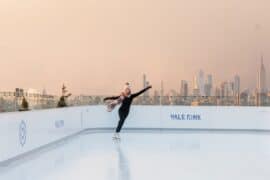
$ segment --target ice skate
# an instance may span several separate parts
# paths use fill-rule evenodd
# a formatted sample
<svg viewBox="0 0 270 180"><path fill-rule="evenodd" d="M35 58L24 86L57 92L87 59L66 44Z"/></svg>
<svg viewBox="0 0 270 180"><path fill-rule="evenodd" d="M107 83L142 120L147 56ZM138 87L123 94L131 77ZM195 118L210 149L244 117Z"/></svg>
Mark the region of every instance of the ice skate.
<svg viewBox="0 0 270 180"><path fill-rule="evenodd" d="M113 137L111 138L114 140L121 140L119 133L115 133Z"/></svg>

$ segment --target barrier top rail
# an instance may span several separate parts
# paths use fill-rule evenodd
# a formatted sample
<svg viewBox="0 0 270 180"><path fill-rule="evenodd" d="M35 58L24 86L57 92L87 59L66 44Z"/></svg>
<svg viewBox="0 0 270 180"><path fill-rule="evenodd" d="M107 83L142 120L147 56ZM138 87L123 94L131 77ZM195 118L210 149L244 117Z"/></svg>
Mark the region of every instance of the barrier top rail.
<svg viewBox="0 0 270 180"><path fill-rule="evenodd" d="M240 94L242 95L228 96L169 96L171 95L163 96L156 95L150 96L143 95L135 99L133 103L135 105L141 105L164 106L162 105L171 106L232 106L270 106L270 96L266 95L254 95ZM67 99L67 106L74 106L97 105L105 105L103 99L108 96L102 95L97 95L89 96L81 95L79 96L74 96ZM28 102L29 108L28 110L39 109L45 109L56 108L59 103L60 97L48 98L42 96L38 96L34 98L25 97ZM23 97L17 97L6 99L2 97L0 99L0 112L12 112L21 110L21 106L23 105Z"/></svg>

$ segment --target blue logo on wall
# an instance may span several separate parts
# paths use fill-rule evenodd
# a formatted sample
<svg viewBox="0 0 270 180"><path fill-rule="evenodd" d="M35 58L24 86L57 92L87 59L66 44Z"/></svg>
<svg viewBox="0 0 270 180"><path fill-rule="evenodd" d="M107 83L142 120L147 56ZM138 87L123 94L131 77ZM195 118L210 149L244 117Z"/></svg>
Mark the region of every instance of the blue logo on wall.
<svg viewBox="0 0 270 180"><path fill-rule="evenodd" d="M55 128L63 128L65 125L65 121L63 120L56 120L55 123Z"/></svg>
<svg viewBox="0 0 270 180"><path fill-rule="evenodd" d="M23 119L20 123L19 128L19 141L22 147L26 144L27 129L26 124L24 120Z"/></svg>
<svg viewBox="0 0 270 180"><path fill-rule="evenodd" d="M171 119L174 120L180 120L185 121L183 120L191 121L189 120L195 121L202 120L202 116L199 114L190 114L178 113L174 113L170 115Z"/></svg>

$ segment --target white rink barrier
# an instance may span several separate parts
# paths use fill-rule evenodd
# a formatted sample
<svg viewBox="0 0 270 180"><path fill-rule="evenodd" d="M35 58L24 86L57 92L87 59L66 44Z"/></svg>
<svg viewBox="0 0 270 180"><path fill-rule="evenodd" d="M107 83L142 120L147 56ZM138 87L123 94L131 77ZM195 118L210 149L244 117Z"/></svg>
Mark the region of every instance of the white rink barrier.
<svg viewBox="0 0 270 180"><path fill-rule="evenodd" d="M150 129L154 128L163 129L210 129L249 130L270 130L270 107L241 107L207 106L191 107L193 106L133 106L129 115L124 125L124 128L141 128ZM115 127L118 122L118 113L116 109L111 113L106 112L104 106L95 106L91 107L87 107L83 115L83 129L92 128L108 128Z"/></svg>
<svg viewBox="0 0 270 180"><path fill-rule="evenodd" d="M0 140L1 144L0 153L0 162L3 162L56 141L80 132L86 129L115 128L118 122L118 114L117 109L110 113L106 112L105 106L85 106L83 107L74 107L59 109L53 109L34 111L23 112L5 113L0 114ZM182 106L133 106L124 126L124 129L132 128L139 129L206 129L253 130L270 130L270 107L228 107L216 106L210 107L202 106L198 107Z"/></svg>
<svg viewBox="0 0 270 180"><path fill-rule="evenodd" d="M0 153L0 162L10 159L45 145L63 138L74 134L82 130L81 108L67 108L63 109L55 109L35 111L22 112L4 113L0 114L0 140L1 144Z"/></svg>

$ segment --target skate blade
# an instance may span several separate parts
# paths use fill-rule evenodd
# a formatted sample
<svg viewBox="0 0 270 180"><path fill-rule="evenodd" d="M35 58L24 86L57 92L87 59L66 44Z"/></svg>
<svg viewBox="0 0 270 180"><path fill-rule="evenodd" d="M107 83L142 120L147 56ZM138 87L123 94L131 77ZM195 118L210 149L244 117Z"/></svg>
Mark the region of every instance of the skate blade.
<svg viewBox="0 0 270 180"><path fill-rule="evenodd" d="M112 139L116 141L120 141L121 139L117 137L112 137Z"/></svg>

